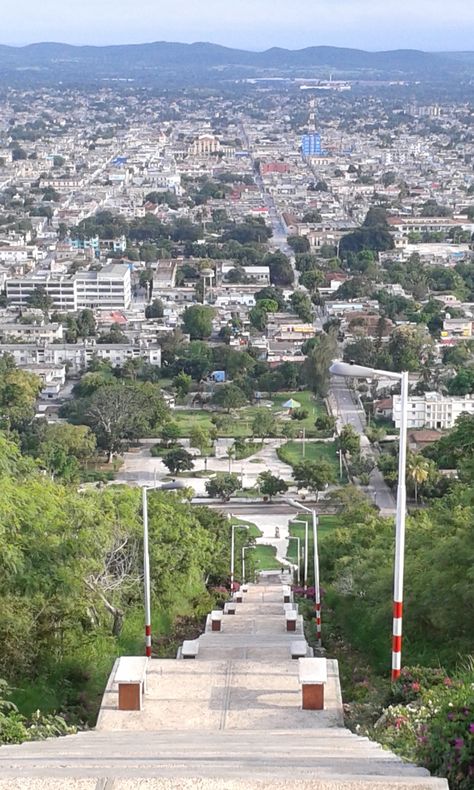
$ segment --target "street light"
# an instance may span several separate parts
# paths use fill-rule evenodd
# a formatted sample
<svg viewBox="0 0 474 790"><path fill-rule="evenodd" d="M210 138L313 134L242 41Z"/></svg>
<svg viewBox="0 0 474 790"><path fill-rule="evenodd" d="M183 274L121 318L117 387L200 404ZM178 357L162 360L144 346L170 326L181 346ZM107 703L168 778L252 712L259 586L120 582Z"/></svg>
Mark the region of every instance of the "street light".
<svg viewBox="0 0 474 790"><path fill-rule="evenodd" d="M318 521L316 511L289 498L287 501L292 507L306 511L312 515L313 537L313 552L314 574L314 602L316 633L318 646L321 646L322 635L321 632L321 612L320 589L319 559L318 542L318 535L317 531ZM307 559L308 553L306 544L305 557L305 570L307 567ZM308 534L306 531L306 539Z"/></svg>
<svg viewBox="0 0 474 790"><path fill-rule="evenodd" d="M249 529L249 526L245 525L233 524L231 522L231 563L230 574L231 578L230 582L231 592L232 594L234 591L234 587L235 553L235 529ZM232 514L228 512L227 517L230 523L232 519Z"/></svg>
<svg viewBox="0 0 474 790"><path fill-rule="evenodd" d="M155 485L151 487L142 486L142 510L143 532L143 546L144 556L143 560L144 576L144 597L145 619L145 655L151 658L151 593L150 570L149 547L148 512L148 490L173 490L186 488L181 481L174 481L169 483L165 483L161 485Z"/></svg>
<svg viewBox="0 0 474 790"><path fill-rule="evenodd" d="M404 565L405 539L406 499L406 472L407 438L408 392L408 372L397 372L380 370L339 361L335 361L330 368L331 373L338 376L364 378L386 378L401 382L401 394L400 407L401 411L399 451L398 480L396 511L395 552L393 593L392 663L391 677L393 682L399 678L401 669L402 625L403 605Z"/></svg>
<svg viewBox="0 0 474 790"><path fill-rule="evenodd" d="M300 583L300 572L301 550L301 545L300 537L298 536L289 536L288 540L296 540L297 542L297 580L298 586Z"/></svg>
<svg viewBox="0 0 474 790"><path fill-rule="evenodd" d="M309 541L309 528L307 520L294 519L292 522L294 524L302 524L305 528L304 555L303 559L304 563L303 574L303 583L305 594L307 589L308 573Z"/></svg>
<svg viewBox="0 0 474 790"><path fill-rule="evenodd" d="M251 550L255 547L252 546L243 546L242 549L242 583L245 583L246 578L245 577L245 551L250 550Z"/></svg>

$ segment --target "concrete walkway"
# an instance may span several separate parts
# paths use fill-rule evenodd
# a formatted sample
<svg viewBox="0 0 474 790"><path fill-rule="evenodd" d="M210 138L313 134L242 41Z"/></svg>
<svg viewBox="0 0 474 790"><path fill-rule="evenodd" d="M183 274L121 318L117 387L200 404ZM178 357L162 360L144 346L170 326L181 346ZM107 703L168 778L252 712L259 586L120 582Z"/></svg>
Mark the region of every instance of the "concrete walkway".
<svg viewBox="0 0 474 790"><path fill-rule="evenodd" d="M354 735L344 728L337 661L329 661L324 711L302 711L297 662L290 656L290 641L303 638L301 622L295 635L286 632L280 574L266 573L260 585L251 585L235 615L224 615L221 633L207 630L199 639L199 653L195 660L150 660L147 675L147 692L142 712L117 711L117 690L112 672L103 701L96 731L0 749L0 789L5 790L123 790L138 788L145 790L289 790L447 790L447 781L431 778L425 770L406 763L367 739Z"/></svg>

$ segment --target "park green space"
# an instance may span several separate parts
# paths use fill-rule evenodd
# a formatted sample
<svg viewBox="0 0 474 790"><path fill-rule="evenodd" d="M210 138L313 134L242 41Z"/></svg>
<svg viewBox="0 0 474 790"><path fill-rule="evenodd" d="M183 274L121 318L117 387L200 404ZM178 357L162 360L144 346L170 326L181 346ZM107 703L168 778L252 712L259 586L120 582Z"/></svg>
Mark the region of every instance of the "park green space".
<svg viewBox="0 0 474 790"><path fill-rule="evenodd" d="M323 402L315 397L309 390L298 392L281 392L271 396L271 406L261 405L247 406L238 410L236 414L229 415L228 426L218 430L219 436L239 438L250 437L252 433L252 423L263 409L270 409L275 416L279 414L283 415L288 412L282 407L285 402L291 399L295 400L308 412L308 416L303 420L295 423L298 428L305 429L308 436L317 434L314 424L316 417L326 414L326 410ZM185 438L189 436L192 427L198 425L209 430L212 426L211 418L218 412L209 409L176 409L172 411L172 420L179 426L181 438ZM219 412L224 416L225 412Z"/></svg>
<svg viewBox="0 0 474 790"><path fill-rule="evenodd" d="M289 441L278 448L277 453L280 460L293 466L303 460L310 461L327 461L333 466L336 477L339 478L339 460L338 453L335 442L305 442L304 446L302 441Z"/></svg>

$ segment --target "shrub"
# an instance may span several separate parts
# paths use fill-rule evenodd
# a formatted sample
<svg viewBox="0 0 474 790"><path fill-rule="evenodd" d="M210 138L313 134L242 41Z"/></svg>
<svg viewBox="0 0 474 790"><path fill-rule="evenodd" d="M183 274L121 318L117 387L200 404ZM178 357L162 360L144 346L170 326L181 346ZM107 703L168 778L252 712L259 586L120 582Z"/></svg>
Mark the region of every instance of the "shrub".
<svg viewBox="0 0 474 790"><path fill-rule="evenodd" d="M449 686L451 679L446 676L446 672L441 668L437 668L418 666L404 667L401 671L400 679L392 685L390 699L391 704L407 703L420 698L426 692L436 686L442 685Z"/></svg>
<svg viewBox="0 0 474 790"><path fill-rule="evenodd" d="M27 730L25 726L23 717L18 712L12 712L9 714L0 713L0 744L18 744L28 739Z"/></svg>
<svg viewBox="0 0 474 790"><path fill-rule="evenodd" d="M422 762L432 773L448 778L450 790L471 790L474 784L474 683L464 682L449 690L443 687L432 692L431 702L434 707L434 715L420 729L418 736L418 752Z"/></svg>
<svg viewBox="0 0 474 790"><path fill-rule="evenodd" d="M291 419L298 421L302 421L306 419L307 418L309 413L306 409L302 408L300 408L292 410L291 415Z"/></svg>

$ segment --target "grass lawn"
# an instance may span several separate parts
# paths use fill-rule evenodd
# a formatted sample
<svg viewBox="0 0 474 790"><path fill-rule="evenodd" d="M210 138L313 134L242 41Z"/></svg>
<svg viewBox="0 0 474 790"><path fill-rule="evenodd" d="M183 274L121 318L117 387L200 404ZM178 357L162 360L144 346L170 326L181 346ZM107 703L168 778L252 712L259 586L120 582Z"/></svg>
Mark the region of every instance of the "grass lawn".
<svg viewBox="0 0 474 790"><path fill-rule="evenodd" d="M278 562L276 558L276 548L270 545L260 544L251 552L255 565L256 572L263 570L277 570L281 568L281 563Z"/></svg>
<svg viewBox="0 0 474 790"><path fill-rule="evenodd" d="M328 534L339 526L339 520L337 515L320 515L318 521L318 543L319 547L324 544L324 539ZM298 521L307 521L308 525L309 566L312 566L313 545L312 526L312 516L309 514L298 516ZM290 536L299 537L301 550L303 552L305 536L305 528L303 524L290 522L289 528ZM297 562L297 541L290 539L287 555L287 559L296 565Z"/></svg>
<svg viewBox="0 0 474 790"><path fill-rule="evenodd" d="M323 460L327 461L333 466L337 481L339 479L339 459L336 447L335 442L305 442L305 454L303 457L303 442L288 441L277 450L278 457L283 461L293 466L302 460L316 461Z"/></svg>
<svg viewBox="0 0 474 790"><path fill-rule="evenodd" d="M304 420L293 423L301 429L305 426L307 436L316 436L317 433L314 424L316 417L327 413L326 412L323 402L315 398L309 390L300 392L290 392L278 393L271 397L272 403L271 410L275 415L285 411L282 407L285 402L290 399L297 400L308 413L308 417ZM229 415L229 427L218 431L219 436L239 438L250 437L252 433L252 422L266 406L251 405L238 410L237 417ZM207 429L212 427L211 418L217 411L199 409L181 409L172 411L171 419L179 425L181 439L189 436L191 427L197 424ZM225 417L225 412L218 412Z"/></svg>
<svg viewBox="0 0 474 790"><path fill-rule="evenodd" d="M292 421L294 425L301 429L305 428L307 436L316 436L317 432L314 424L317 417L328 414L327 413L324 403L315 397L310 390L292 392L278 393L272 397L273 404L272 411L287 413L282 404L291 399L300 403L302 408L308 411L308 417L301 421Z"/></svg>
<svg viewBox="0 0 474 790"><path fill-rule="evenodd" d="M254 538L261 537L263 533L261 531L254 523L236 517L232 517L231 522L232 524L242 526L248 527L248 533L247 531L248 536Z"/></svg>

